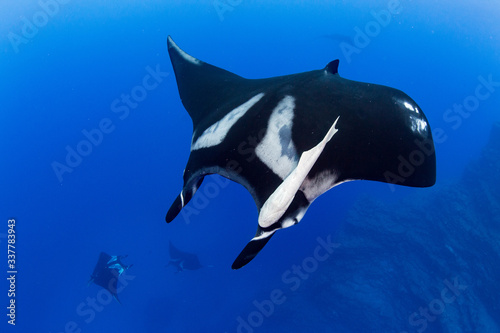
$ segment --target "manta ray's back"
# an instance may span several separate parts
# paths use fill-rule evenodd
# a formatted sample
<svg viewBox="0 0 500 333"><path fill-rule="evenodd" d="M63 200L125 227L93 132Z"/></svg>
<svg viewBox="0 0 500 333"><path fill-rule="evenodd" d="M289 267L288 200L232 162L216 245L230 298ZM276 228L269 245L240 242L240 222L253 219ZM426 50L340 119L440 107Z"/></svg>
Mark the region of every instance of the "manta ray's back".
<svg viewBox="0 0 500 333"><path fill-rule="evenodd" d="M436 164L433 140L429 124L423 112L411 98L399 90L384 86L348 80L340 77L337 72L338 60L330 62L325 68L308 72L266 79L250 80L203 62L184 52L168 37L168 48L177 81L180 97L193 122L193 133L190 156L183 175L185 185L166 215L167 222L172 221L191 199L207 174L217 173L241 184L251 193L259 211L257 234L246 246L233 264L233 268L239 268L252 260L277 230L296 224L301 220L309 206L318 196L340 183L351 180L372 180L407 186L422 187L432 186L435 182ZM248 137L257 138L250 143Z"/></svg>

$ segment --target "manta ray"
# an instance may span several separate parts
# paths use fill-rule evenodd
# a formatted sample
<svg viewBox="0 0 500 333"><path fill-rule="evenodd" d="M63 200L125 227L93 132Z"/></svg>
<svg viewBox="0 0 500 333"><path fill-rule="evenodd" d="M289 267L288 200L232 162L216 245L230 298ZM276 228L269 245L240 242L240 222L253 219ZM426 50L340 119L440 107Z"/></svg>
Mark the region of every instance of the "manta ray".
<svg viewBox="0 0 500 333"><path fill-rule="evenodd" d="M192 120L193 130L190 155L183 174L184 186L166 214L166 221L170 223L189 202L207 175L218 174L242 185L250 192L258 209L258 224L256 233L233 263L232 268L237 269L249 263L267 243L277 230L297 224L303 217L312 202L322 194L341 183L354 180L369 180L414 187L430 187L436 181L436 162L433 139L429 123L421 108L406 94L399 90L386 86L349 80L341 77L338 72L339 60L331 61L322 69L301 73L261 79L247 79L204 62L183 51L169 36L168 49L182 102Z"/></svg>
<svg viewBox="0 0 500 333"><path fill-rule="evenodd" d="M175 272L180 272L186 270L196 270L202 268L202 266L197 256L197 255L179 250L173 245L171 240L169 244L169 249L170 259L167 266L173 266L178 270Z"/></svg>
<svg viewBox="0 0 500 333"><path fill-rule="evenodd" d="M121 260L127 257L127 255L123 256L112 256L104 252L101 252L98 261L88 282L88 286L89 284L94 283L109 291L118 302L121 303L118 297L118 288L117 288L120 275L124 273L128 269L134 265L127 265L123 264Z"/></svg>

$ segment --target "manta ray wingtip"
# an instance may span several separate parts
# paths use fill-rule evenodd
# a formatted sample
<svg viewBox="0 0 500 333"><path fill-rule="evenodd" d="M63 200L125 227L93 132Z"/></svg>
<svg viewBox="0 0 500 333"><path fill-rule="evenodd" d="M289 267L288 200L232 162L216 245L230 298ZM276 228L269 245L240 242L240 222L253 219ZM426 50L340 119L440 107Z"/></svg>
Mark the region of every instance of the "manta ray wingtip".
<svg viewBox="0 0 500 333"><path fill-rule="evenodd" d="M176 43L175 43L170 35L168 35L167 38L167 44L168 48L172 48L172 47L176 46Z"/></svg>

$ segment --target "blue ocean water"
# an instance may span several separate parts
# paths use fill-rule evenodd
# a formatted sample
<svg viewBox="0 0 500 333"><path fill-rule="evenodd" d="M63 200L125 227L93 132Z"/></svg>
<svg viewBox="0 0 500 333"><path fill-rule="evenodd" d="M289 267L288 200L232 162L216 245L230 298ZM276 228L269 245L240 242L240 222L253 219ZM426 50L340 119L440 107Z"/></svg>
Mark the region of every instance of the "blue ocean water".
<svg viewBox="0 0 500 333"><path fill-rule="evenodd" d="M456 202L434 200L466 183L472 193L476 182L463 176L471 162L481 157L493 124L500 119L500 45L499 4L486 1L454 1L428 2L406 1L247 1L243 0L122 2L53 0L2 2L0 18L0 157L0 232L2 279L1 332L305 332L308 328L317 332L385 332L453 332L499 332L500 310L486 296L499 291L477 281L498 275L498 246L477 261L466 252L488 253L480 236L498 235L498 216L491 214L481 220L485 231L469 243L439 243L441 235L423 227L424 246L399 246L402 258L424 253L435 260L373 265L374 276L345 274L366 257L343 237L346 226L357 225L364 240L380 244L369 255L390 257L395 240L372 233L358 217L403 216L404 224L381 219L381 229L395 230L395 235L412 233L412 225L425 226L426 218L406 208L412 201L418 212L419 201L432 200L426 217L443 216L437 223L444 225L471 217L469 201L461 202L460 209L449 209ZM218 176L210 176L199 190L204 195L191 215L166 224L163 217L182 186L182 173L188 157L193 124L181 103L167 51L168 34L183 50L202 60L248 78L272 77L323 68L332 59L340 59L339 75L349 79L392 86L409 94L424 110L436 135L437 184L429 189L391 187L386 184L360 181L341 185L316 200L300 224L278 233L252 263L237 271L229 266L256 231L257 211L247 190ZM101 251L116 255L128 253L127 264L131 264L117 302L87 282ZM15 219L15 270L15 326L8 323L9 290L7 252L9 219ZM169 241L188 252L197 254L205 268L177 273L167 265ZM308 266L316 248L330 239L343 250ZM475 271L457 270L441 248L456 254L454 261L478 265ZM373 289L394 291L375 307L360 307L359 294L367 304L379 298ZM342 292L325 288L339 282L334 277L345 276ZM470 294L461 297L457 287L466 282ZM476 309L480 315L463 318L464 309ZM294 264L309 267L310 273L297 273ZM434 311L427 316L418 309L428 306ZM450 226L446 237L458 240ZM372 211L359 213L365 204ZM481 229L471 223L470 232ZM85 152L76 158L72 151ZM499 243L493 236L488 244ZM478 196L487 192L476 188Z"/></svg>

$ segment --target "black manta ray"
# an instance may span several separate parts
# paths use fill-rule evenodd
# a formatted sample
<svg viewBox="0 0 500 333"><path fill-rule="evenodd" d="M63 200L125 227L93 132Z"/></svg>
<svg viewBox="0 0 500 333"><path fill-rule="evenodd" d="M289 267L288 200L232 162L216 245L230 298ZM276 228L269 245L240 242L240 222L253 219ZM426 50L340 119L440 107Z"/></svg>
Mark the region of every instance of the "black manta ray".
<svg viewBox="0 0 500 333"><path fill-rule="evenodd" d="M120 261L128 256L111 256L107 253L101 252L97 263L92 274L88 284L93 283L102 287L110 292L116 300L120 303L117 294L117 287L120 275L126 270L133 266L131 265L125 265Z"/></svg>
<svg viewBox="0 0 500 333"><path fill-rule="evenodd" d="M193 122L193 131L190 156L183 174L184 186L166 215L166 222L172 221L193 197L206 175L219 174L244 186L251 194L259 211L257 232L233 263L232 268L237 269L251 261L277 230L297 224L315 199L336 185L353 180L370 180L415 187L427 187L435 184L436 166L434 147L430 126L420 107L404 92L385 86L353 81L340 77L338 73L339 60L332 61L323 69L296 74L263 79L247 79L194 58L179 48L169 36L168 49L177 81L180 97ZM248 137L258 137L256 145L249 144Z"/></svg>
<svg viewBox="0 0 500 333"><path fill-rule="evenodd" d="M170 258L169 262L167 266L171 265L176 267L178 272L186 270L196 270L202 268L202 266L197 256L197 255L185 252L178 249L169 241L169 252Z"/></svg>

